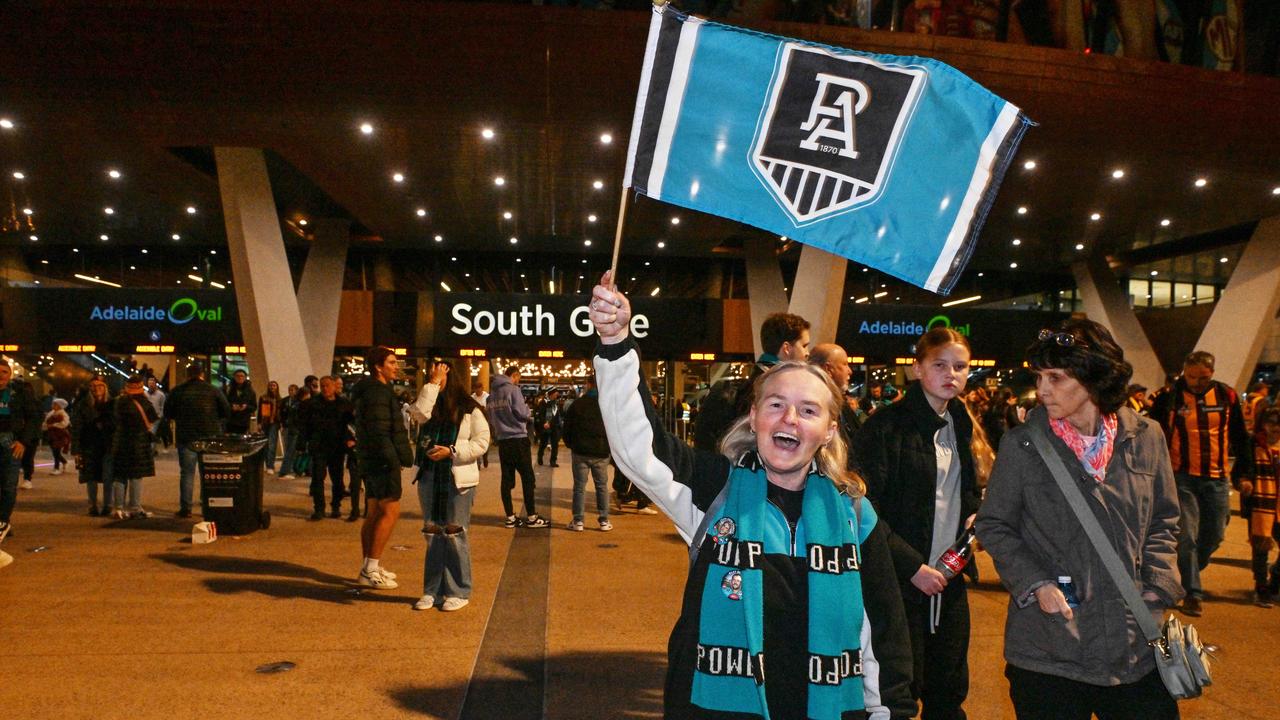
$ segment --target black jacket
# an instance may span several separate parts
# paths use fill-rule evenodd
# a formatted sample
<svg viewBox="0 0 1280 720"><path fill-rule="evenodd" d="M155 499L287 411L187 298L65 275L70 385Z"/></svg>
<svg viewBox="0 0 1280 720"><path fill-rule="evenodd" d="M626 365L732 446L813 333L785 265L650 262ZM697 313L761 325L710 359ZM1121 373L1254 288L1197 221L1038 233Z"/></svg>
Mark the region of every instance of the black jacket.
<svg viewBox="0 0 1280 720"><path fill-rule="evenodd" d="M165 419L176 422L176 444L183 445L195 440L218 435L223 432L223 423L228 416L230 411L226 396L205 380L193 378L177 386L169 395L165 403L164 414Z"/></svg>
<svg viewBox="0 0 1280 720"><path fill-rule="evenodd" d="M230 409L226 424L228 432L243 433L248 432L251 420L256 409L257 395L253 389L250 381L246 380L242 385L236 386L234 381L223 388L229 405L243 405L245 409L239 410Z"/></svg>
<svg viewBox="0 0 1280 720"><path fill-rule="evenodd" d="M338 395L331 402L319 394L301 404L299 411L298 429L300 438L312 455L325 456L340 455L346 453L346 441L351 437L348 427L353 420L353 412L350 402Z"/></svg>
<svg viewBox="0 0 1280 720"><path fill-rule="evenodd" d="M383 476L396 472L402 467L410 467L413 463L413 452L404 423L399 401L392 386L381 382L370 376L361 380L351 391L357 440L356 452L360 471L363 475Z"/></svg>
<svg viewBox="0 0 1280 720"><path fill-rule="evenodd" d="M10 390L9 405L9 427L15 439L26 447L30 447L38 442L43 416L40 412L38 403L30 386L25 382L14 380L7 386Z"/></svg>
<svg viewBox="0 0 1280 720"><path fill-rule="evenodd" d="M608 441L601 413L598 396L595 391L591 391L573 402L564 414L564 442L575 453L583 456L597 458L608 458L610 454Z"/></svg>
<svg viewBox="0 0 1280 720"><path fill-rule="evenodd" d="M96 404L91 396L86 394L71 409L71 421L72 454L83 458L79 470L79 479L81 483L92 482L101 482L110 479L104 476L105 465L104 461L110 452L115 429L114 406L110 398L102 405Z"/></svg>
<svg viewBox="0 0 1280 720"><path fill-rule="evenodd" d="M114 411L115 427L111 449L113 461L113 477L122 480L155 476L151 428L157 419L156 411L143 395L131 395L123 392L115 401Z"/></svg>
<svg viewBox="0 0 1280 720"><path fill-rule="evenodd" d="M900 581L905 587L921 565L927 563L932 544L936 491L937 466L934 439L936 432L946 424L933 410L918 383L912 383L902 401L883 408L870 417L854 437L853 457L867 485L867 495L889 529L889 544ZM980 499L969 448L972 437L972 422L962 402L954 398L947 407L954 424L958 454L961 463L960 504L961 532L965 519L977 511Z"/></svg>

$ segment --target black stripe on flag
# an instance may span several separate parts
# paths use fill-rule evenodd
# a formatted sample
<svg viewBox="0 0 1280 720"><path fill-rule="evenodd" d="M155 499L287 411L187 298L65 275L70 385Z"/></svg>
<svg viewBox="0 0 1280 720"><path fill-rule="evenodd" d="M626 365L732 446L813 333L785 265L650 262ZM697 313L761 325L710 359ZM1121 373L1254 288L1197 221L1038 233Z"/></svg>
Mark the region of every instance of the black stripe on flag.
<svg viewBox="0 0 1280 720"><path fill-rule="evenodd" d="M1024 113L1019 112L1015 121L1002 141L994 158L991 176L976 209L966 237L952 260L949 268L942 278L936 292L942 295L948 295L960 277L976 247L978 237L994 202L997 191L1001 184L1022 139L1031 122Z"/></svg>
<svg viewBox="0 0 1280 720"><path fill-rule="evenodd" d="M664 110L683 22L676 12L664 12L658 39L655 47L650 82L647 92L644 111L632 174L632 186L635 191L648 195L647 185L654 158L654 153Z"/></svg>

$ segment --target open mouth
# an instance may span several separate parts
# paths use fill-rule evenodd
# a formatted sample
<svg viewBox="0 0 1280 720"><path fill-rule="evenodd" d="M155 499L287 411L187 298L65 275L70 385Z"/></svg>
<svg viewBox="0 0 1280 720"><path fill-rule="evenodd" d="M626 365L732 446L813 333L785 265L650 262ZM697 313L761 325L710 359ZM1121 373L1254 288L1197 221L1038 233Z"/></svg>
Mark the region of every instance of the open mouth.
<svg viewBox="0 0 1280 720"><path fill-rule="evenodd" d="M783 432L775 432L772 437L773 442L776 447L786 450L793 450L799 446L800 441L796 436Z"/></svg>

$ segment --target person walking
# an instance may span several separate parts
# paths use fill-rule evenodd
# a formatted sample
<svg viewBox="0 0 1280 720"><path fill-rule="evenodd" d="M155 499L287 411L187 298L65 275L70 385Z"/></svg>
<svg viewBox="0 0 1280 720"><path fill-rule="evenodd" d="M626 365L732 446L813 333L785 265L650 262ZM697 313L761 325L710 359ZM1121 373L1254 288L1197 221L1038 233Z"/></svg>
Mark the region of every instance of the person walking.
<svg viewBox="0 0 1280 720"><path fill-rule="evenodd" d="M36 398L29 384L14 381L9 361L0 357L0 543L12 532L11 517L16 504L20 473L25 452L37 443L41 419Z"/></svg>
<svg viewBox="0 0 1280 720"><path fill-rule="evenodd" d="M152 517L152 513L142 508L142 492L143 478L155 476L155 469L151 430L158 418L152 405L147 401L142 376L135 374L127 378L124 390L115 402L114 411L115 427L111 447L115 510L112 515L118 519ZM127 510L121 505L127 502Z"/></svg>
<svg viewBox="0 0 1280 720"><path fill-rule="evenodd" d="M270 475L275 473L276 454L279 446L281 406L282 402L278 382L269 380L266 391L258 399L257 413L259 432L265 435L267 442L265 450L266 462L265 472Z"/></svg>
<svg viewBox="0 0 1280 720"><path fill-rule="evenodd" d="M1207 568L1213 554L1222 543L1230 513L1230 490L1228 475L1234 482L1253 474L1253 442L1245 428L1239 397L1234 389L1213 379L1215 357L1206 351L1194 351L1185 358L1182 373L1170 391L1160 395L1150 414L1163 428L1168 443L1181 511L1178 540L1178 560L1185 596L1181 609L1188 616L1201 616L1204 595L1200 574ZM1227 463L1229 455L1235 458L1234 464Z"/></svg>
<svg viewBox="0 0 1280 720"><path fill-rule="evenodd" d="M691 447L665 429L647 394L637 346L627 333L631 310L626 298L611 288L607 272L590 300L590 318L601 339L594 359L603 418L613 457L673 521L682 538L690 543L691 557L680 616L670 638L664 704L665 718L766 717L776 720L914 717L917 706L910 692L910 646L885 530L872 504L863 501L863 481L847 469L846 447L837 427L842 394L826 374L805 362L780 362L758 377L747 414L735 421L722 441L723 455Z"/></svg>
<svg viewBox="0 0 1280 720"><path fill-rule="evenodd" d="M396 589L395 574L380 565L380 559L400 514L401 484L401 468L413 466L413 454L403 425L400 407L392 382L399 377L399 359L391 348L378 346L370 349L364 360L371 372L352 389L357 458L360 473L365 485L365 520L361 532L363 564L356 582L362 585L379 589Z"/></svg>
<svg viewBox="0 0 1280 720"><path fill-rule="evenodd" d="M66 409L68 405L67 401L61 398L57 398L53 401L52 408L45 416L41 426L45 439L51 450L54 462L51 475L61 475L67 463L67 459L64 453L69 452L71 445L71 418Z"/></svg>
<svg viewBox="0 0 1280 720"><path fill-rule="evenodd" d="M320 380L321 394L304 402L300 410L299 432L304 446L310 450L312 465L310 492L313 499L313 513L309 519L315 522L324 518L325 496L324 482L327 474L331 483L330 517L340 518L341 501L347 495L343 479L344 466L349 449L356 444L348 428L353 420L353 411L350 403L336 393L336 384L331 376L324 376Z"/></svg>
<svg viewBox="0 0 1280 720"><path fill-rule="evenodd" d="M536 421L540 429L537 461L539 466L543 465L544 451L550 446L550 467L558 467L558 452L563 430L563 414L560 402L560 391L556 388L552 388L539 406L536 416Z"/></svg>
<svg viewBox="0 0 1280 720"><path fill-rule="evenodd" d="M1132 580L1156 621L1184 595L1177 566L1178 494L1160 426L1127 408L1125 390L1133 370L1108 330L1094 321L1073 318L1041 333L1026 353L1041 404L1029 412L1024 423L1006 432L975 524L978 539L992 557L1001 581L1010 594L1006 614L1004 655L1012 702L1018 720L1086 720L1094 715L1109 720L1171 720L1179 717L1178 706L1162 682L1151 648L1054 476L1036 448L1035 433L1060 458Z"/></svg>
<svg viewBox="0 0 1280 720"><path fill-rule="evenodd" d="M967 338L950 328L936 327L918 338L913 368L917 381L908 387L904 399L874 413L854 436L853 455L867 485L867 495L885 526L907 618L913 657L913 691L921 701L923 717L942 720L964 720L963 706L969 687L968 656L970 621L965 579L961 573L949 579L938 569L940 558L969 528L980 503L979 478L975 470L975 454L986 456L987 450L973 451L975 428L962 397L969 373L970 349Z"/></svg>
<svg viewBox="0 0 1280 720"><path fill-rule="evenodd" d="M233 374L232 382L224 388L230 411L226 423L226 432L234 434L246 434L249 430L256 401L256 394L244 370L236 370Z"/></svg>
<svg viewBox="0 0 1280 720"><path fill-rule="evenodd" d="M455 372L448 362L438 361L433 365L428 383L424 385L415 401L408 405L408 412L420 426L417 436L415 461L419 469L415 480L424 519L423 533L427 540L424 562L423 596L413 605L416 610L428 610L441 598L441 611L452 612L467 606L472 589L469 531L472 507L480 477L477 461L487 449L490 438L489 427L480 405L467 394L466 371Z"/></svg>
<svg viewBox="0 0 1280 720"><path fill-rule="evenodd" d="M520 374L518 366L512 365L502 374L493 379L487 407L494 435L497 439L501 472L500 494L506 516L504 526L511 529L520 526L532 528L547 528L550 522L536 513L535 496L536 481L531 461L531 448L528 436L529 410L519 386ZM517 471L520 476L526 517L522 520L515 515L512 498Z"/></svg>
<svg viewBox="0 0 1280 720"><path fill-rule="evenodd" d="M71 449L79 475L79 482L86 486L89 504L89 516L106 516L111 513L113 491L111 446L115 428L114 410L108 387L102 377L95 377L89 383L87 391L72 407L72 420L70 428L72 442ZM98 500L99 486L102 492L101 506Z"/></svg>
<svg viewBox="0 0 1280 720"><path fill-rule="evenodd" d="M223 424L231 411L226 396L208 382L204 365L194 361L185 368L187 380L172 390L165 403L165 421L174 423L180 470L180 502L177 518L191 518L195 475L199 455L189 446L193 441L218 435L223 432Z"/></svg>
<svg viewBox="0 0 1280 720"><path fill-rule="evenodd" d="M1253 602L1260 607L1272 607L1280 590L1280 559L1268 567L1268 556L1280 536L1280 525L1277 521L1277 497L1280 487L1280 408L1265 408L1259 412L1255 420L1257 431L1254 435L1254 472L1252 477L1241 478L1237 486L1241 496L1241 512L1247 522L1247 533L1251 547L1251 561L1254 583Z"/></svg>
<svg viewBox="0 0 1280 720"><path fill-rule="evenodd" d="M564 439L572 454L571 459L573 482L573 517L568 526L568 530L580 532L584 530L585 494L588 473L594 483L598 526L603 533L613 529L610 517L608 469L611 464L609 445L600 408L598 392L594 376L588 376L586 392L572 403L564 415Z"/></svg>

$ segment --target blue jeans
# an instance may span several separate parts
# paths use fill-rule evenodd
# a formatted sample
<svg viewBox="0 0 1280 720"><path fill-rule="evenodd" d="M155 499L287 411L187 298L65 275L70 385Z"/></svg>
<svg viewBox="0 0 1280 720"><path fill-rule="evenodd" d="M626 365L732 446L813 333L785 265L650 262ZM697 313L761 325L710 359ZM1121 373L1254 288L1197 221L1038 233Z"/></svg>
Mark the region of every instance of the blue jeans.
<svg viewBox="0 0 1280 720"><path fill-rule="evenodd" d="M11 433L0 433L0 522L9 523L16 502L19 478L21 469L21 460L13 458L12 453L14 438Z"/></svg>
<svg viewBox="0 0 1280 720"><path fill-rule="evenodd" d="M588 472L590 472L595 488L597 513L599 522L609 521L609 488L607 473L610 463L610 457L595 458L572 452L573 499L573 520L579 522L583 520L585 509L585 492Z"/></svg>
<svg viewBox="0 0 1280 720"><path fill-rule="evenodd" d="M1204 598L1200 575L1209 563L1211 557L1223 541L1229 514L1229 486L1226 478L1217 479L1193 476L1182 473L1174 473L1181 509L1177 548L1178 562L1184 588L1189 596Z"/></svg>
<svg viewBox="0 0 1280 720"><path fill-rule="evenodd" d="M280 475L290 475L294 474L294 468L295 454L298 437L298 432L295 428L290 427L282 429L283 437L283 457L281 463Z"/></svg>
<svg viewBox="0 0 1280 720"><path fill-rule="evenodd" d="M87 497L91 507L100 507L105 511L112 507L113 489L112 470L113 458L110 452L105 452L100 460L102 464L102 482L90 481L86 482ZM100 483L102 487L102 504L98 505L98 487Z"/></svg>
<svg viewBox="0 0 1280 720"><path fill-rule="evenodd" d="M122 501L127 502L127 509L131 511L141 511L142 478L130 478L128 479L116 479L114 483L114 496L113 500L115 509L122 509ZM126 485L127 487L127 499L126 496Z"/></svg>
<svg viewBox="0 0 1280 720"><path fill-rule="evenodd" d="M263 425L260 429L266 436L267 443L265 449L265 466L267 470L274 472L276 459L276 455L279 444L280 429L278 424L274 424Z"/></svg>
<svg viewBox="0 0 1280 720"><path fill-rule="evenodd" d="M178 450L180 469L180 509L191 509L192 505L195 475L198 465L198 453L191 449L189 445L178 445Z"/></svg>
<svg viewBox="0 0 1280 720"><path fill-rule="evenodd" d="M448 597L469 598L472 587L471 561L469 546L469 528L476 487L459 489L453 481L449 480L447 507L440 509L434 508L435 481L430 471L420 471L417 484L419 498L424 516L424 534L427 540L427 548L424 559L424 573L423 594L435 597Z"/></svg>

